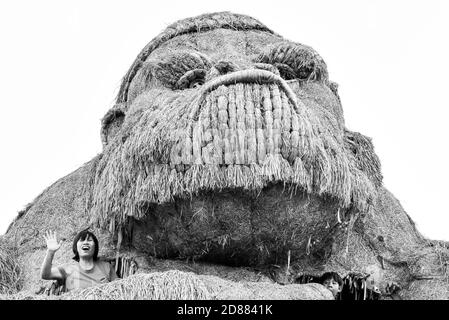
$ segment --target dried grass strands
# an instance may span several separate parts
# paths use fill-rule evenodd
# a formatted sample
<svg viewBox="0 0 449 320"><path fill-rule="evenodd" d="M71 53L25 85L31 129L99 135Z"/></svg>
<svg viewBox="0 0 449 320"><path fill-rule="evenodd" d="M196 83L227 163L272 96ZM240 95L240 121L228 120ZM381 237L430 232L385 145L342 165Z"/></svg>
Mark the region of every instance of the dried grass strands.
<svg viewBox="0 0 449 320"><path fill-rule="evenodd" d="M256 137L257 149L257 164L261 164L265 161L266 153L265 141L264 128L264 118L262 114L262 108L259 107L262 105L261 99L260 90L259 86L254 86L252 94L254 105L257 106L254 110L255 122Z"/></svg>
<svg viewBox="0 0 449 320"><path fill-rule="evenodd" d="M281 155L277 154L278 155L268 155L262 167L262 173L268 181L284 181L286 184L292 180L292 169L288 161L284 159Z"/></svg>
<svg viewBox="0 0 449 320"><path fill-rule="evenodd" d="M236 101L236 115L237 121L236 125L237 137L236 163L237 164L245 164L245 150L247 149L247 145L245 143L245 133L246 129L245 120L245 92L243 83L239 83L235 85Z"/></svg>
<svg viewBox="0 0 449 320"><path fill-rule="evenodd" d="M245 111L244 115L245 125L245 159L244 163L248 164L252 164L257 163L257 145L256 132L255 113L255 109L253 99L253 85L245 84L244 87L244 91Z"/></svg>
<svg viewBox="0 0 449 320"><path fill-rule="evenodd" d="M378 157L374 151L374 148L371 139L359 133L346 130L345 131L344 141L346 149L354 154L357 164L358 168L367 174L371 180L375 182L376 186L381 186L383 178L381 171L381 166L380 161Z"/></svg>
<svg viewBox="0 0 449 320"><path fill-rule="evenodd" d="M267 155L274 155L273 127L273 122L272 105L269 88L266 86L261 86L262 109L265 126L264 130L265 136L265 147Z"/></svg>
<svg viewBox="0 0 449 320"><path fill-rule="evenodd" d="M0 294L14 294L21 290L22 286L21 271L18 260L18 254L17 250L11 244L6 242L0 236Z"/></svg>
<svg viewBox="0 0 449 320"><path fill-rule="evenodd" d="M292 119L292 114L290 106L288 102L288 99L284 92L281 92L282 115L281 116L281 149L280 151L283 157L292 163L295 156L291 153L292 147L291 143Z"/></svg>
<svg viewBox="0 0 449 320"><path fill-rule="evenodd" d="M273 117L273 123L272 128L273 132L274 154L281 154L281 130L282 126L281 122L282 114L282 105L281 94L278 86L271 84L269 87L270 91L270 95L273 107L272 113Z"/></svg>
<svg viewBox="0 0 449 320"><path fill-rule="evenodd" d="M229 102L228 105L228 130L226 134L227 141L230 148L229 152L230 154L226 157L229 161L225 164L236 164L239 158L239 153L238 149L239 147L237 137L237 114L236 95L236 91L234 87L233 90L229 90L228 95Z"/></svg>
<svg viewBox="0 0 449 320"><path fill-rule="evenodd" d="M199 277L192 273L182 272L175 270L164 272L158 272L147 274L139 274L99 286L90 287L82 290L78 290L62 295L60 299L69 300L181 300L198 300L211 299L214 293L211 284L207 284Z"/></svg>

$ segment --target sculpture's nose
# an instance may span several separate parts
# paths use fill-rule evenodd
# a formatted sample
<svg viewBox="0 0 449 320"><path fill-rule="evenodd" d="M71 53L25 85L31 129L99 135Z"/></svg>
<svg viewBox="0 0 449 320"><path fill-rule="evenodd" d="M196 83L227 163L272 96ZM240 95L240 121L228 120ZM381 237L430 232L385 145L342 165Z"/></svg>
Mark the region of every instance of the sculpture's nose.
<svg viewBox="0 0 449 320"><path fill-rule="evenodd" d="M270 72L278 76L280 76L280 73L277 67L273 65L264 63L255 63L254 66L255 69L265 70Z"/></svg>
<svg viewBox="0 0 449 320"><path fill-rule="evenodd" d="M214 79L223 75L237 71L241 69L238 65L231 61L227 61L221 60L214 64L206 76L206 77L205 81L208 82Z"/></svg>
<svg viewBox="0 0 449 320"><path fill-rule="evenodd" d="M241 67L231 61L226 61L222 60L213 65L207 77L206 81L209 81L220 76L239 71L255 69L268 71L278 76L280 75L279 71L277 67L273 65L264 63L255 63L252 65L245 67Z"/></svg>
<svg viewBox="0 0 449 320"><path fill-rule="evenodd" d="M270 84L276 84L284 91L296 110L298 107L297 98L290 87L285 80L280 77L279 74L271 71L269 65L263 64L255 65L259 68L255 67L243 70L238 70L230 72L230 70L235 70L236 66L231 64L226 65L222 64L218 66L226 74L222 74L213 77L209 77L201 88L203 97L220 86L224 85L225 86L241 83ZM217 73L219 69L214 68Z"/></svg>
<svg viewBox="0 0 449 320"><path fill-rule="evenodd" d="M230 61L220 61L213 66L213 67L219 74L220 75L225 75L225 74L237 71L240 69L234 62Z"/></svg>

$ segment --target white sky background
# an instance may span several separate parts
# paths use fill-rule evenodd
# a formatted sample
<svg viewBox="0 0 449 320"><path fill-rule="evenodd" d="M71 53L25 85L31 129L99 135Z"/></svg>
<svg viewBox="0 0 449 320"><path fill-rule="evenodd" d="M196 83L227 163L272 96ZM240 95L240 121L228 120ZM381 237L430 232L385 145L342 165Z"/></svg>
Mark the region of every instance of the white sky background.
<svg viewBox="0 0 449 320"><path fill-rule="evenodd" d="M101 152L100 120L113 103L122 78L142 48L170 23L180 19L208 12L229 11L251 15L285 38L311 46L326 60L331 80L338 82L347 128L373 138L375 149L381 160L385 186L395 195L426 237L449 240L449 210L447 204L449 177L448 127L449 23L449 1L443 1L258 1L130 1L41 1L2 1L0 5L0 75L1 105L0 208L0 234L4 233L19 211L52 183L76 169Z"/></svg>

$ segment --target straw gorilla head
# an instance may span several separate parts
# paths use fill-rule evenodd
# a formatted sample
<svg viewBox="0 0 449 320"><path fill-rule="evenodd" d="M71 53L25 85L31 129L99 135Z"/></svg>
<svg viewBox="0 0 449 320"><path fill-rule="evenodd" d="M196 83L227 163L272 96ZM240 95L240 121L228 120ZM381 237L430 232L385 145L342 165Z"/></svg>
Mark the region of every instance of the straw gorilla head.
<svg viewBox="0 0 449 320"><path fill-rule="evenodd" d="M312 241L319 241L329 225L349 217L351 212L367 210L381 181L379 164L368 138L345 129L343 113L335 84L330 81L324 60L310 47L284 39L253 18L229 13L216 13L183 20L170 26L143 49L124 78L115 106L107 113L102 122L103 155L97 167L91 211L97 222L114 230L134 219L142 221L152 219L152 235L152 239L158 238L165 251L178 255L198 255L198 251L182 249L187 240L191 249L209 237L213 239L202 252L227 258L226 245L248 257L248 250L258 250L268 257L273 256L280 231L286 231L290 248L310 250ZM251 246L241 238L245 235L252 239ZM262 217L258 228L254 216ZM254 241L255 233L264 241ZM213 246L221 248L220 254L213 250ZM170 229L176 239L166 232ZM185 221L190 212L191 221Z"/></svg>

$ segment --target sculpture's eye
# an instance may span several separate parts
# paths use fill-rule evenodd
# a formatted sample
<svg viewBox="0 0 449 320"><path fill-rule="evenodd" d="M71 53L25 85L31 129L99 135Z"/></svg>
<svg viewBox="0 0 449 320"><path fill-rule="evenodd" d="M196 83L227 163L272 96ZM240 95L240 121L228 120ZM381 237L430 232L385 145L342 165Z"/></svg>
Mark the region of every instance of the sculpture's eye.
<svg viewBox="0 0 449 320"><path fill-rule="evenodd" d="M277 63L278 62L274 63L274 65L279 71L280 76L285 80L292 80L296 79L305 81L310 80L316 80L315 77L315 69L313 65L311 65L313 64L300 66L297 70L293 68L287 64L283 63Z"/></svg>
<svg viewBox="0 0 449 320"><path fill-rule="evenodd" d="M313 81L320 81L323 70L325 71L325 66L320 57L309 48L301 45L291 44L279 44L281 45L276 45L259 54L255 59L255 63L260 63L271 64L277 68L281 77L286 80Z"/></svg>
<svg viewBox="0 0 449 320"><path fill-rule="evenodd" d="M190 88L197 88L203 85L204 83L204 78L198 78L190 82L189 87Z"/></svg>
<svg viewBox="0 0 449 320"><path fill-rule="evenodd" d="M292 80L296 78L296 73L289 65L282 63L274 63L274 66L278 69L279 73L280 76L285 80Z"/></svg>
<svg viewBox="0 0 449 320"><path fill-rule="evenodd" d="M201 86L205 83L206 70L202 69L196 69L188 71L177 81L176 85L176 89L182 90L185 89L197 88Z"/></svg>
<svg viewBox="0 0 449 320"><path fill-rule="evenodd" d="M314 66L312 65L306 65L300 67L297 73L298 75L298 79L303 80L315 80L314 75L315 75L314 70Z"/></svg>

